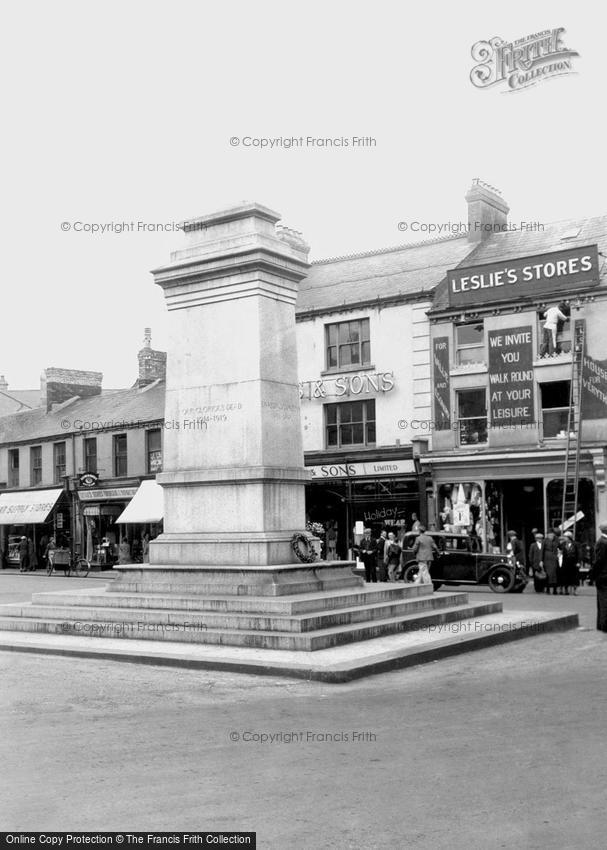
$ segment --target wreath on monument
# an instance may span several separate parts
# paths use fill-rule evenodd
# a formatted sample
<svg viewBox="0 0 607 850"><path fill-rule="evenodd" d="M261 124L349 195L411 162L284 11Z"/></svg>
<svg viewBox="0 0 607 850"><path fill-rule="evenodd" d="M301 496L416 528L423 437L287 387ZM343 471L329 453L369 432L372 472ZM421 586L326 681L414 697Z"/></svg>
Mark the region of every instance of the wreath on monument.
<svg viewBox="0 0 607 850"><path fill-rule="evenodd" d="M310 533L294 533L291 542L291 546L294 553L298 560L304 563L311 563L318 560L318 554L312 543L313 537Z"/></svg>

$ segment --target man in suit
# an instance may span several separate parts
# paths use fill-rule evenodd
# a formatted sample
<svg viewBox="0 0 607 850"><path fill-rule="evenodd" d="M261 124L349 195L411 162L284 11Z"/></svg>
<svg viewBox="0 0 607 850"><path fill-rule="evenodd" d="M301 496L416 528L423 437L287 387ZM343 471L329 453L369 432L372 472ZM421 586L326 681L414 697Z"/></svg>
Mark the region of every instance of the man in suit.
<svg viewBox="0 0 607 850"><path fill-rule="evenodd" d="M376 547L371 537L371 529L365 528L363 537L359 545L359 552L365 568L365 581L377 583L376 558L377 560Z"/></svg>
<svg viewBox="0 0 607 850"><path fill-rule="evenodd" d="M388 577L387 566L384 560L385 548L387 544L387 532L383 530L376 542L376 551L377 567L379 571L379 582L388 582Z"/></svg>
<svg viewBox="0 0 607 850"><path fill-rule="evenodd" d="M535 591L539 593L543 592L546 586L546 578L539 577L543 572L545 577L543 561L544 557L544 535L540 532L536 532L534 542L530 545L528 561L533 577Z"/></svg>
<svg viewBox="0 0 607 850"><path fill-rule="evenodd" d="M601 535L595 546L594 557L594 562L590 574L592 581L595 583L597 592L597 630L607 632L607 522L600 525Z"/></svg>

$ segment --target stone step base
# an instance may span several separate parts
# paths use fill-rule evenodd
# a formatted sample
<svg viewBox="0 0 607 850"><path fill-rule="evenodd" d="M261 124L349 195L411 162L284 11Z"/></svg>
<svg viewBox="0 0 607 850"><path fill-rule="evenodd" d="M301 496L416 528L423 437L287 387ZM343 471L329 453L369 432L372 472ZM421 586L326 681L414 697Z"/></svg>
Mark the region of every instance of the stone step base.
<svg viewBox="0 0 607 850"><path fill-rule="evenodd" d="M107 592L104 588L74 590L70 591L39 592L32 595L32 602L37 605L90 607L147 609L197 612L253 613L264 615L288 616L313 612L330 611L362 605L426 597L433 592L430 586L421 585L387 584L382 583L336 591L317 592L290 596L225 596L214 594L207 597L197 594L182 595L176 594L142 593Z"/></svg>
<svg viewBox="0 0 607 850"><path fill-rule="evenodd" d="M97 639L53 634L0 632L0 650L98 659L195 669L293 677L335 683L346 682L357 678L415 665L524 638L577 627L579 615L540 612L510 613L498 612L439 624L431 624L427 627L309 653L267 649L139 640Z"/></svg>
<svg viewBox="0 0 607 850"><path fill-rule="evenodd" d="M436 597L423 596L355 605L347 608L293 615L260 614L256 612L243 613L204 611L185 611L149 608L88 606L74 606L62 604L57 600L53 604L15 603L0 608L0 615L42 620L48 618L62 621L63 633L73 633L82 628L83 624L114 623L149 629L166 626L169 631L174 627L178 631L195 631L212 629L304 633L363 622L383 620L467 604L468 600L467 594L442 594Z"/></svg>
<svg viewBox="0 0 607 850"><path fill-rule="evenodd" d="M274 650L316 651L341 644L367 640L402 631L417 631L466 618L499 612L502 603L496 602L477 605L457 605L440 609L434 604L428 610L410 614L405 614L330 626L306 633L274 632L261 629L231 629L226 626L211 628L200 622L160 624L120 620L115 609L109 619L75 620L73 609L68 609L71 616L62 618L54 608L39 616L40 608L36 608L32 616L28 616L28 605L1 606L0 611L0 630L9 630L53 634L86 634L93 640L106 637L189 643L253 647ZM436 603L436 597L430 597L431 602ZM360 612L366 613L364 605Z"/></svg>

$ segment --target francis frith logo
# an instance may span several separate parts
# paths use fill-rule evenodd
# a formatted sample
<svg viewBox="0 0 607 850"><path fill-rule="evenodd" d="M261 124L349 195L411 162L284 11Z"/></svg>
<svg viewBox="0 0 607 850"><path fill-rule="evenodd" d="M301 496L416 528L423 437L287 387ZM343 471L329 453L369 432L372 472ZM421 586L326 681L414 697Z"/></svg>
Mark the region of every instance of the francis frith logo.
<svg viewBox="0 0 607 850"><path fill-rule="evenodd" d="M580 55L576 51L568 49L562 42L565 29L561 27L529 35L512 42L496 37L486 41L479 41L474 44L471 51L472 58L476 63L470 74L470 80L477 88L488 88L504 82L507 92L530 87L541 81L573 72L572 59Z"/></svg>

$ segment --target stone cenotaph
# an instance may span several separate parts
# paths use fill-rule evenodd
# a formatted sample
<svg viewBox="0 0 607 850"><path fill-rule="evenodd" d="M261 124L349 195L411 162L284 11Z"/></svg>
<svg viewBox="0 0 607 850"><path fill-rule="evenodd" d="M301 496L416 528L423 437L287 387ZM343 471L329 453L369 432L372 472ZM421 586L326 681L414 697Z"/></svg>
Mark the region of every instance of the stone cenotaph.
<svg viewBox="0 0 607 850"><path fill-rule="evenodd" d="M163 461L163 472L156 477L163 488L165 505L164 533L150 545L150 566L125 570L115 589L185 590L260 595L360 585L348 562L318 563L314 569L297 562L291 544L292 536L305 529L305 486L308 476L303 463L295 327L295 305L299 281L308 273L308 247L297 232L276 226L280 215L254 202L185 223L186 246L172 254L170 264L153 272L155 282L163 288L169 313L169 332Z"/></svg>

